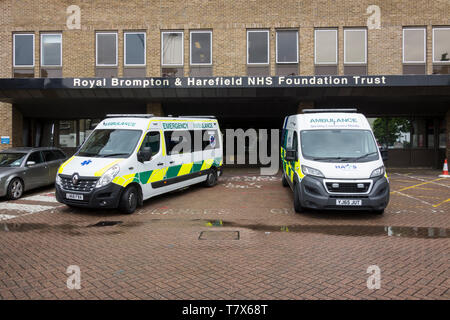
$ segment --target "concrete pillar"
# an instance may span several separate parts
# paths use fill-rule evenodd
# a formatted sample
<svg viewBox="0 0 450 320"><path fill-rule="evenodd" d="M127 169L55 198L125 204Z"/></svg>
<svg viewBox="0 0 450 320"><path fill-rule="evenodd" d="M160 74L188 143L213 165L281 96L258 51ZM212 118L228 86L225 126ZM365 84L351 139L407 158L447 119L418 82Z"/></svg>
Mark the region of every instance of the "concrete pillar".
<svg viewBox="0 0 450 320"><path fill-rule="evenodd" d="M156 116L164 116L164 113L161 102L148 102L146 112L147 110L147 114L152 114Z"/></svg>
<svg viewBox="0 0 450 320"><path fill-rule="evenodd" d="M450 109L446 114L446 119L445 124L446 122L446 129L445 127L446 133L446 158L448 162L450 159Z"/></svg>
<svg viewBox="0 0 450 320"><path fill-rule="evenodd" d="M8 136L10 139L9 144L5 144L1 143L0 146L0 150L3 150L12 147L13 139L12 134L13 136L13 131L12 110L12 104L3 102L0 102L0 119L1 123L0 130L0 136Z"/></svg>
<svg viewBox="0 0 450 320"><path fill-rule="evenodd" d="M12 142L12 146L15 147L19 147L23 146L23 116L21 112L13 105L12 108L12 137L11 135Z"/></svg>
<svg viewBox="0 0 450 320"><path fill-rule="evenodd" d="M298 106L297 113L299 114L303 113L302 110L305 109L314 109L314 101L301 101Z"/></svg>

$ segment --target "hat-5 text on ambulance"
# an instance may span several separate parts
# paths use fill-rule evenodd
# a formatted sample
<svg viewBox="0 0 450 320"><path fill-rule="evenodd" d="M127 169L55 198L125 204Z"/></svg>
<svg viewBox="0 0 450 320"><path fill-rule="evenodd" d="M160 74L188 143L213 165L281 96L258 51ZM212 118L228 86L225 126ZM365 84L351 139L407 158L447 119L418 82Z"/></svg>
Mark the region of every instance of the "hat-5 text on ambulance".
<svg viewBox="0 0 450 320"><path fill-rule="evenodd" d="M108 115L106 120L101 121L75 154L75 155L60 166L56 179L56 197L59 202L72 206L98 208L119 208L126 213L131 213L148 198L201 182L208 186L214 186L221 172L223 156L222 137L217 119L209 116L196 117L192 116L182 117L155 117L151 115Z"/></svg>
<svg viewBox="0 0 450 320"><path fill-rule="evenodd" d="M356 109L305 109L303 114L289 116L285 118L283 126L281 146L281 157L283 168L282 184L291 188L294 192L294 208L296 212L302 212L304 208L350 210L367 210L381 215L388 204L390 191L388 178L386 174L381 154L370 126L364 115L356 113Z"/></svg>

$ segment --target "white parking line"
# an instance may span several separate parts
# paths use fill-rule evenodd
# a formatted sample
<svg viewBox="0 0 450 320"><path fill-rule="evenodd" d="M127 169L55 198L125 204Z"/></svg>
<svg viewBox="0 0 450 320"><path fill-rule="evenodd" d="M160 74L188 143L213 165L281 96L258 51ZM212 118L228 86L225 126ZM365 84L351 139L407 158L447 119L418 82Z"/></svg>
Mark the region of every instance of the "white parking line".
<svg viewBox="0 0 450 320"><path fill-rule="evenodd" d="M55 197L53 194L53 196L49 195L33 195L35 196L31 196L22 198L23 200L27 200L45 202L49 202L56 203L58 202Z"/></svg>
<svg viewBox="0 0 450 320"><path fill-rule="evenodd" d="M35 213L43 211L50 209L55 208L54 206L35 205L25 204L20 204L8 202L4 203L0 203L0 210L9 210L20 211L28 213Z"/></svg>
<svg viewBox="0 0 450 320"><path fill-rule="evenodd" d="M0 221L7 220L11 219L17 217L13 215L1 214L0 214Z"/></svg>

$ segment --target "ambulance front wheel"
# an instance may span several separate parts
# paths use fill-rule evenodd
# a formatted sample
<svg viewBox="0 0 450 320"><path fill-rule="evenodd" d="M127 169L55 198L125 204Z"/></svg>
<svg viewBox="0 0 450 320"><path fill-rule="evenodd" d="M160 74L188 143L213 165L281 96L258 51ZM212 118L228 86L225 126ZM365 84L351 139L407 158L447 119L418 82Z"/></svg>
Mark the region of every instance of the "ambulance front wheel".
<svg viewBox="0 0 450 320"><path fill-rule="evenodd" d="M218 177L217 174L217 170L213 169L211 169L207 176L207 178L205 182L205 186L208 187L212 187L217 184Z"/></svg>
<svg viewBox="0 0 450 320"><path fill-rule="evenodd" d="M130 186L126 188L122 194L119 204L119 209L123 212L127 214L132 214L136 209L138 202L138 192L136 187L134 186Z"/></svg>
<svg viewBox="0 0 450 320"><path fill-rule="evenodd" d="M300 213L305 209L301 206L300 199L300 193L301 195L300 188L300 184L298 183L297 182L294 186L294 208L295 212Z"/></svg>
<svg viewBox="0 0 450 320"><path fill-rule="evenodd" d="M289 185L285 175L285 173L283 173L282 176L282 186L284 187L288 187Z"/></svg>

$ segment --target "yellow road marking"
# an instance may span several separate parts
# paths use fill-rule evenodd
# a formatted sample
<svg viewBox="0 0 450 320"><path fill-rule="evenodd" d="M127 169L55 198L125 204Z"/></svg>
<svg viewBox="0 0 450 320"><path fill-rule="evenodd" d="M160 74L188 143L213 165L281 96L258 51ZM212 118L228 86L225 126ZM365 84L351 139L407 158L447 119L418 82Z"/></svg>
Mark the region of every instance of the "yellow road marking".
<svg viewBox="0 0 450 320"><path fill-rule="evenodd" d="M405 187L399 190L393 191L391 193L399 192L410 189L427 184L444 179L446 178L438 178L430 181L429 181L421 183L411 186Z"/></svg>
<svg viewBox="0 0 450 320"><path fill-rule="evenodd" d="M445 203L450 202L450 198L449 198L446 200L442 201L442 202L435 205L433 205L433 207L437 207Z"/></svg>

